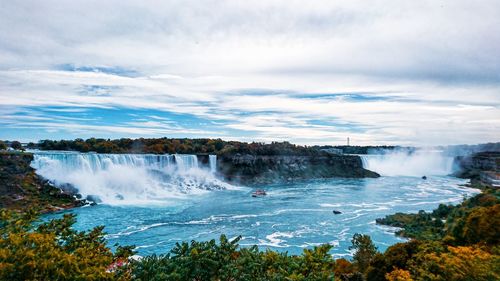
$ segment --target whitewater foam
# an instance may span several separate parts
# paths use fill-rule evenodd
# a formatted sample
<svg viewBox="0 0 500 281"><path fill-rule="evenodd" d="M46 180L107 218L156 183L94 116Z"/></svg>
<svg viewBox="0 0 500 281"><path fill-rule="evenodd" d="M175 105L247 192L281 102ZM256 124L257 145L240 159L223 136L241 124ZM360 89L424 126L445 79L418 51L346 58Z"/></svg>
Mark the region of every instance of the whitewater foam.
<svg viewBox="0 0 500 281"><path fill-rule="evenodd" d="M35 152L32 167L36 169L36 173L42 176L58 186L69 184L77 189L84 197L89 196L97 197L103 203L114 205L162 205L175 203L176 199L187 198L188 195L205 193L209 190L225 189L231 186L215 177L216 167L216 155L210 155L208 165L200 164L196 155L183 155L179 154L169 155L139 154L111 154L60 152Z"/></svg>

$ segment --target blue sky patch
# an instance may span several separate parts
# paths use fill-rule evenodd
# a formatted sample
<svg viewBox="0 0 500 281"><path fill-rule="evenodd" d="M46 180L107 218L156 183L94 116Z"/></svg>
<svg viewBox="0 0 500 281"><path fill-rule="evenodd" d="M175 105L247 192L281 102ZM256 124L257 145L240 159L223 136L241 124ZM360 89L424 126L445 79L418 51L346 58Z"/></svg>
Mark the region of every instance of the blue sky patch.
<svg viewBox="0 0 500 281"><path fill-rule="evenodd" d="M108 74L120 76L131 77L136 77L140 74L135 70L131 69L127 69L119 66L80 66L73 64L67 64L62 64L57 66L56 69L65 71L78 72L95 72Z"/></svg>

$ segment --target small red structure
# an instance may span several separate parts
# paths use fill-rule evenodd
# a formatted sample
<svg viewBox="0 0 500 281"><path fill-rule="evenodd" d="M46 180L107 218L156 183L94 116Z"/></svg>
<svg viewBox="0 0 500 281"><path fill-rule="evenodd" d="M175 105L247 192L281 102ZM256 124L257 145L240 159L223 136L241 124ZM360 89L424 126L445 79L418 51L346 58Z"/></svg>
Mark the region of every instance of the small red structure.
<svg viewBox="0 0 500 281"><path fill-rule="evenodd" d="M124 266L128 264L128 261L125 259L119 259L115 261L107 267L106 272L114 272L119 268Z"/></svg>

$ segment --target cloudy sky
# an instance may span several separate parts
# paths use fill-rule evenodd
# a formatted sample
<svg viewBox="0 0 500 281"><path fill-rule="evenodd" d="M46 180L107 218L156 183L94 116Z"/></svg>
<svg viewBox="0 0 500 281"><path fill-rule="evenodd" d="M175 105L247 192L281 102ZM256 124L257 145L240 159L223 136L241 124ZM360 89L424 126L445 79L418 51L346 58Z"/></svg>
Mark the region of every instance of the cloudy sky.
<svg viewBox="0 0 500 281"><path fill-rule="evenodd" d="M355 144L435 145L500 141L500 1L437 1L290 1L44 1L0 1L0 139L19 139L24 141L83 137L218 137L231 140L260 141L286 140L303 144L344 144L347 137Z"/></svg>

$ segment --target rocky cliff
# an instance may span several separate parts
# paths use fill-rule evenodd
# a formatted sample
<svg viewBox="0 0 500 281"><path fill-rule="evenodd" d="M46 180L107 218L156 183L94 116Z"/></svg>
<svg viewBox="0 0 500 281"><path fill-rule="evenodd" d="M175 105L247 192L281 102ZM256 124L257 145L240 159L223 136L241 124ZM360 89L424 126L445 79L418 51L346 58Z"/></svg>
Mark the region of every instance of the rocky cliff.
<svg viewBox="0 0 500 281"><path fill-rule="evenodd" d="M4 152L0 152L0 208L19 210L24 210L30 208L35 208L42 212L53 211L74 207L83 204L71 195L63 192L38 176L30 166L30 164L33 159L33 155L28 153Z"/></svg>
<svg viewBox="0 0 500 281"><path fill-rule="evenodd" d="M482 152L473 154L469 156L463 157L455 157L455 165L458 169L456 176L464 178L469 178L474 181L480 181L487 184L495 186L500 186L500 152L496 151L491 152Z"/></svg>
<svg viewBox="0 0 500 281"><path fill-rule="evenodd" d="M264 156L260 155L238 154L228 156L219 156L217 160L217 167L218 173L230 182L236 182L244 184L253 184L283 182L305 179L341 177L349 178L380 177L377 173L367 170L363 168L361 158L357 156L345 155L330 155L326 154L310 156L294 156L274 155Z"/></svg>

